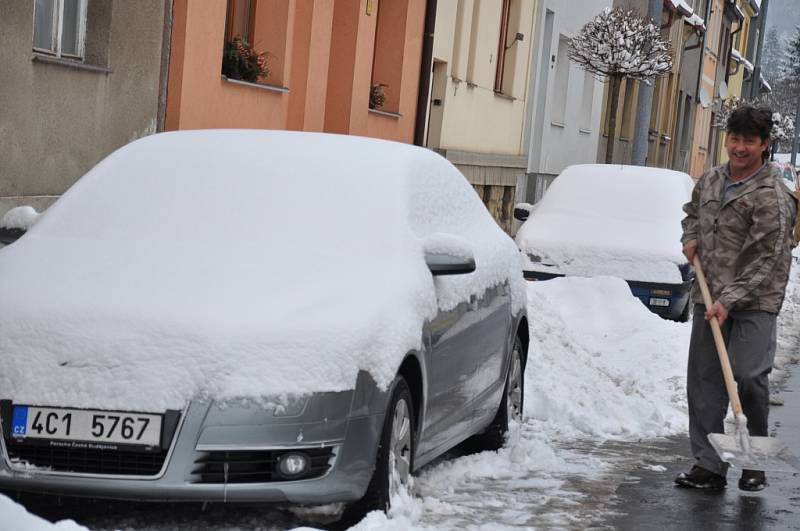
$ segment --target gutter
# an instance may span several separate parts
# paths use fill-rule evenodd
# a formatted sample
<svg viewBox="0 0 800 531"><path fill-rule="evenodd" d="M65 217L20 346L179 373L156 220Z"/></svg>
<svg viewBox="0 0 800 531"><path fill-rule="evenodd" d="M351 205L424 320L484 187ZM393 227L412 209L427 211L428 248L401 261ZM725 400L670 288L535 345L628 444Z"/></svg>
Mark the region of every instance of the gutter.
<svg viewBox="0 0 800 531"><path fill-rule="evenodd" d="M164 25L162 33L162 46L160 70L158 104L156 122L156 132L163 132L165 128L167 101L167 92L169 76L169 66L171 55L171 38L173 19L173 0L166 0L164 10Z"/></svg>

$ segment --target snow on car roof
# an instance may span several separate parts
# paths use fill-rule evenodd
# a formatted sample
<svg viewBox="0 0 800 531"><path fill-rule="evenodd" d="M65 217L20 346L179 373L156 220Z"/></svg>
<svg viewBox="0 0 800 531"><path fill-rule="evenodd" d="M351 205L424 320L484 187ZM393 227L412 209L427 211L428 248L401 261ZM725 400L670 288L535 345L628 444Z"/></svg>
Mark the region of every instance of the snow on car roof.
<svg viewBox="0 0 800 531"><path fill-rule="evenodd" d="M325 134L247 130L215 130L158 134L136 141L107 157L58 200L20 240L0 251L0 396L22 403L160 411L182 407L191 397L226 398L352 389L358 370L368 370L381 387L388 386L406 352L422 347L422 322L510 277L514 309L524 308L525 294L517 248L491 218L472 187L447 160L426 149L380 140ZM472 248L478 268L474 274L433 279L424 263L424 250L457 252L465 244Z"/></svg>
<svg viewBox="0 0 800 531"><path fill-rule="evenodd" d="M681 233L682 205L690 199L693 182L687 174L671 170L636 166L590 164L570 166L555 179L536 209L517 234L517 243L526 256L526 269L582 276L610 275L632 280L671 283L681 283L681 276L676 265L684 262L680 241Z"/></svg>

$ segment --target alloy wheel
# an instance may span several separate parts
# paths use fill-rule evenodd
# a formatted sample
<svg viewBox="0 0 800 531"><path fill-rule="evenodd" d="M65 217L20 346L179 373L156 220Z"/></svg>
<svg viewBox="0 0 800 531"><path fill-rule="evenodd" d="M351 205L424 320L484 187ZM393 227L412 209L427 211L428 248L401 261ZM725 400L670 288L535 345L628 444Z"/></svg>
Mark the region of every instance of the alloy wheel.
<svg viewBox="0 0 800 531"><path fill-rule="evenodd" d="M521 347L517 342L514 346L507 384L507 398L506 402L507 408L507 417L508 421L513 420L520 423L522 419L522 406L523 396L522 381L523 373L522 375Z"/></svg>
<svg viewBox="0 0 800 531"><path fill-rule="evenodd" d="M390 491L391 495L397 494L401 487L408 484L410 474L411 452L411 421L409 408L406 400L402 399L397 402L394 412L390 442L389 471Z"/></svg>

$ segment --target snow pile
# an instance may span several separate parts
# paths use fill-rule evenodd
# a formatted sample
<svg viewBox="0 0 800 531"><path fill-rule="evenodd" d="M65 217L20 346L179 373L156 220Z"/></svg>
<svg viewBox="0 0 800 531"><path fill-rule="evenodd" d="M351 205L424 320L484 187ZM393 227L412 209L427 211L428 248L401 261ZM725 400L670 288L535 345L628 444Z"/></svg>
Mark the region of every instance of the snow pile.
<svg viewBox="0 0 800 531"><path fill-rule="evenodd" d="M567 168L555 180L535 210L516 234L517 244L525 255L525 270L584 276L609 275L631 280L670 283L682 283L678 265L686 262L680 242L683 204L690 200L693 182L685 173L661 169L614 165L575 165Z"/></svg>
<svg viewBox="0 0 800 531"><path fill-rule="evenodd" d="M449 162L426 149L373 139L308 133L218 130L155 134L123 147L99 164L56 202L25 236L0 255L0 395L20 403L148 411L181 408L194 397L222 399L352 389L359 370L368 370L380 386L388 386L406 352L422 346L422 322L510 278L513 307L524 308L525 292L516 245L497 227L471 186ZM478 266L474 274L433 279L423 259L426 249L471 252Z"/></svg>
<svg viewBox="0 0 800 531"><path fill-rule="evenodd" d="M16 503L2 494L0 494L0 529L18 531L88 531L86 528L77 524L71 520L66 520L53 524L37 516L30 514L23 506Z"/></svg>
<svg viewBox="0 0 800 531"><path fill-rule="evenodd" d="M527 414L543 423L552 431L568 437L587 436L606 438L648 438L685 432L688 425L685 392L685 374L691 325L667 321L650 312L632 295L626 283L616 278L564 278L531 283L528 289L531 343L526 373L525 406Z"/></svg>
<svg viewBox="0 0 800 531"><path fill-rule="evenodd" d="M11 209L5 214L0 222L0 228L15 229L27 231L33 226L40 214L31 206L20 206Z"/></svg>
<svg viewBox="0 0 800 531"><path fill-rule="evenodd" d="M427 468L415 479L412 498L402 497L389 514L370 513L353 531L403 530L414 531L464 528L503 530L525 528L531 507L540 506L551 512L553 500L577 495L566 488L565 478L578 475L588 480L601 478L614 465L562 448L579 440L617 439L630 440L685 433L688 428L685 391L685 374L691 324L666 321L648 311L630 292L627 284L617 278L565 278L529 283L528 296L531 341L525 379L525 418L523 424L512 428L508 445L497 452L486 452L448 460ZM576 527L565 515L556 515L550 525L559 528ZM530 498L517 501L519 491L529 493ZM464 526L464 522L484 522L483 526Z"/></svg>

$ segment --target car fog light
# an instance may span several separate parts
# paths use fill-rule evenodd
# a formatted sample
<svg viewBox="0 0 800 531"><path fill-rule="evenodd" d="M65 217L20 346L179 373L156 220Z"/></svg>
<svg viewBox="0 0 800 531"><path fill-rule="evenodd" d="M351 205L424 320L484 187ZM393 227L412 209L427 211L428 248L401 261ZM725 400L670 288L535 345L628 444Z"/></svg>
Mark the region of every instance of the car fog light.
<svg viewBox="0 0 800 531"><path fill-rule="evenodd" d="M287 477L299 476L307 471L309 463L309 459L305 454L299 453L288 453L279 458L279 469L281 474Z"/></svg>

